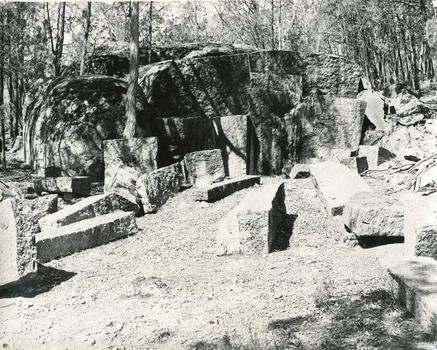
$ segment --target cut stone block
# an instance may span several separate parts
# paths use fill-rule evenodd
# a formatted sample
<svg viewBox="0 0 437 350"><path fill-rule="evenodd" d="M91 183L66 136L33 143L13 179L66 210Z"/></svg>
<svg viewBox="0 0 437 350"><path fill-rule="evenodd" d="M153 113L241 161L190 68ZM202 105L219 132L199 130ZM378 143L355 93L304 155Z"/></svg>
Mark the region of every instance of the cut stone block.
<svg viewBox="0 0 437 350"><path fill-rule="evenodd" d="M341 161L339 162L345 165L350 169L360 174L364 172L369 169L368 168L367 157L350 157L339 160Z"/></svg>
<svg viewBox="0 0 437 350"><path fill-rule="evenodd" d="M419 175L417 177L415 182L414 191L417 192L423 191L431 189L437 189L437 166L434 165Z"/></svg>
<svg viewBox="0 0 437 350"><path fill-rule="evenodd" d="M91 184L89 176L74 176L72 177L57 177L35 178L34 181L34 187L35 191L39 193L43 192L54 193L72 193L85 196L90 196L90 186Z"/></svg>
<svg viewBox="0 0 437 350"><path fill-rule="evenodd" d="M130 212L116 211L116 212L83 220L79 222L47 231L39 233L36 237L37 258L39 262L44 263L56 258L65 256L87 249L98 246L123 237L136 233L137 229L135 221L134 212Z"/></svg>
<svg viewBox="0 0 437 350"><path fill-rule="evenodd" d="M343 209L347 201L354 195L359 192L373 192L369 186L360 176L349 169L344 165L337 162L323 162L321 163L309 165L310 170L319 197L329 214L333 216L340 215L343 213Z"/></svg>
<svg viewBox="0 0 437 350"><path fill-rule="evenodd" d="M391 277L390 288L393 294L404 307L415 316L424 332L435 335L437 332L437 262L431 258L425 257L413 257L409 258L393 258L381 260L381 265L388 270Z"/></svg>
<svg viewBox="0 0 437 350"><path fill-rule="evenodd" d="M133 211L137 213L139 209L138 205L135 204L115 193L109 193L101 195L92 196L85 199L63 209L53 214L43 217L38 221L42 231L48 231L51 229L62 226L70 225L79 221L88 219L107 214L117 210L126 211Z"/></svg>
<svg viewBox="0 0 437 350"><path fill-rule="evenodd" d="M394 158L395 158L395 155L386 149L378 146L359 145L359 149L358 154L361 157L367 157L368 169L373 170L377 168L381 164Z"/></svg>
<svg viewBox="0 0 437 350"><path fill-rule="evenodd" d="M14 282L27 275L36 272L36 251L34 239L35 233L39 231L38 223L38 219L43 216L53 212L57 209L57 195L53 195L30 200L11 198L6 199L0 202L0 246L2 250L0 257L0 285Z"/></svg>
<svg viewBox="0 0 437 350"><path fill-rule="evenodd" d="M247 153L248 115L237 115L233 116L228 116L214 119L214 122L218 132L220 143L225 155L225 171L227 176L234 177L248 174L247 173Z"/></svg>
<svg viewBox="0 0 437 350"><path fill-rule="evenodd" d="M280 234L279 226L284 220L286 215L284 183L279 184L271 184L251 192L219 223L219 227L217 233L217 255L240 253L247 255L263 255L271 252L274 243Z"/></svg>
<svg viewBox="0 0 437 350"><path fill-rule="evenodd" d="M174 194L178 192L182 185L184 178L182 168L182 164L179 162L169 166L155 170L149 174L145 174L140 177L137 182L137 190L142 202L144 210L147 213L154 212L167 202Z"/></svg>
<svg viewBox="0 0 437 350"><path fill-rule="evenodd" d="M158 141L156 137L151 137L147 138L138 138L109 140L103 141L105 172L105 179L104 192L115 192L135 203L137 195L135 191L136 183L137 179L143 174L149 173L157 169Z"/></svg>
<svg viewBox="0 0 437 350"><path fill-rule="evenodd" d="M409 193L402 195L401 200L403 201L405 209L405 218L404 233L406 254L409 256L421 256L430 257L437 260L437 214L428 199L430 198L414 193Z"/></svg>
<svg viewBox="0 0 437 350"><path fill-rule="evenodd" d="M185 156L185 164L187 165L189 181L197 187L205 187L222 180L225 178L225 173L223 159L221 150L217 149L212 150L208 150L189 153Z"/></svg>
<svg viewBox="0 0 437 350"><path fill-rule="evenodd" d="M384 101L378 92L368 90L364 90L358 94L357 99L367 102L365 113L370 122L375 126L376 130L386 131L387 127L384 118L385 114L384 109Z"/></svg>
<svg viewBox="0 0 437 350"><path fill-rule="evenodd" d="M213 201L221 199L226 197L237 191L250 187L256 184L260 184L260 176L254 176L246 175L218 183L205 188L193 189L193 196L195 200L202 201Z"/></svg>
<svg viewBox="0 0 437 350"><path fill-rule="evenodd" d="M352 196L347 202L343 211L343 222L346 227L357 236L404 236L404 207L402 202L387 196L382 196L367 192L360 192Z"/></svg>
<svg viewBox="0 0 437 350"><path fill-rule="evenodd" d="M295 164L292 169L289 175L290 178L293 179L299 179L306 178L310 177L310 170L308 165L306 164Z"/></svg>

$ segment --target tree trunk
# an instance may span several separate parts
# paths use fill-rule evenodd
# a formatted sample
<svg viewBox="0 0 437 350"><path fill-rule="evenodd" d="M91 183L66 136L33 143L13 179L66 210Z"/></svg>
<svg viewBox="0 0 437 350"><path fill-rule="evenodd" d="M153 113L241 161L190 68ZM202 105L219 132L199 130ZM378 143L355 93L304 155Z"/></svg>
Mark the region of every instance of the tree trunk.
<svg viewBox="0 0 437 350"><path fill-rule="evenodd" d="M128 87L126 99L126 115L127 119L124 131L124 138L132 138L135 136L136 126L136 95L138 80L139 52L139 1L131 1L130 31L130 68L128 80Z"/></svg>
<svg viewBox="0 0 437 350"><path fill-rule="evenodd" d="M4 4L2 2L0 5L0 24L1 28L0 39L0 49L1 47L0 56L1 54L0 61L0 113L1 135L1 144L2 158L1 156L2 164L2 168L5 173L6 171L6 136L4 120L5 120L4 109L4 59L5 50L4 49L4 29L5 31L4 22L4 15L3 8Z"/></svg>
<svg viewBox="0 0 437 350"><path fill-rule="evenodd" d="M153 1L151 1L149 7L149 26L148 30L149 42L149 49L148 62L149 64L152 63L152 34L153 24L152 26L153 20Z"/></svg>
<svg viewBox="0 0 437 350"><path fill-rule="evenodd" d="M85 68L85 64L87 53L88 41L91 24L91 2L88 2L87 7L87 11L83 11L85 12L86 23L85 27L84 40L85 38L84 48L82 53L81 62L79 75L83 75L84 73Z"/></svg>
<svg viewBox="0 0 437 350"><path fill-rule="evenodd" d="M66 2L62 2L59 4L58 13L58 24L57 28L58 28L56 45L55 62L55 76L60 76L61 72L61 61L63 49L64 37L65 14Z"/></svg>

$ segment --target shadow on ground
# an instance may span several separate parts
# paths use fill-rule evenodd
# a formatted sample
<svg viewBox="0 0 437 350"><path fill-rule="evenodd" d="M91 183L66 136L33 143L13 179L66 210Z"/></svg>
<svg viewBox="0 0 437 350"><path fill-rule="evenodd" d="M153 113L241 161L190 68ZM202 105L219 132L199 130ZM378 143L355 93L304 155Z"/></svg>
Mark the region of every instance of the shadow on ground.
<svg viewBox="0 0 437 350"><path fill-rule="evenodd" d="M36 273L30 276L26 276L15 282L7 284L1 287L0 292L0 299L21 297L32 298L38 295L49 291L54 287L68 280L77 274L75 273L57 269L38 264L38 269Z"/></svg>
<svg viewBox="0 0 437 350"><path fill-rule="evenodd" d="M273 243L272 251L280 251L288 249L290 245L290 239L292 235L293 231L294 224L298 216L299 215L291 214L286 214L286 216L279 228L278 236L277 240Z"/></svg>
<svg viewBox="0 0 437 350"><path fill-rule="evenodd" d="M290 349L307 350L319 349L324 350L375 349L393 349L416 350L423 349L423 342L429 342L431 347L433 339L429 335L422 332L419 325L404 310L400 308L391 294L383 290L377 290L358 297L328 298L316 305L321 312L308 315L271 321L266 330L267 337L271 341L265 341L266 337L261 334L256 334L247 341L241 342L226 335L216 342L198 342L192 345L191 350L203 349L210 350L253 350L257 349L280 350Z"/></svg>

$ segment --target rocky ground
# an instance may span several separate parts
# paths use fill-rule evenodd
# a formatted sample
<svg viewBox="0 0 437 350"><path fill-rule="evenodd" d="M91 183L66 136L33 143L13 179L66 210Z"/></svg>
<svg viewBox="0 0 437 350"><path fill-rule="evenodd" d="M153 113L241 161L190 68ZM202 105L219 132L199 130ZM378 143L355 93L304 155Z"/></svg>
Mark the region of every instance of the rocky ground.
<svg viewBox="0 0 437 350"><path fill-rule="evenodd" d="M386 289L386 274L378 265L378 257L403 254L403 244L392 244L371 248L351 247L342 242L345 233L342 223L329 217L320 202L310 179L286 180L279 178L263 178L262 182L285 181L288 222L284 229L292 233L289 249L258 257L238 256L215 256L215 235L218 222L252 189L244 190L212 204L192 201L189 190L180 193L157 212L137 219L139 233L118 241L53 261L41 268L37 283L26 284L0 294L0 342L12 349L300 349L431 349L434 339L421 332L415 321L400 308ZM368 180L374 188L384 189L387 181L373 177Z"/></svg>

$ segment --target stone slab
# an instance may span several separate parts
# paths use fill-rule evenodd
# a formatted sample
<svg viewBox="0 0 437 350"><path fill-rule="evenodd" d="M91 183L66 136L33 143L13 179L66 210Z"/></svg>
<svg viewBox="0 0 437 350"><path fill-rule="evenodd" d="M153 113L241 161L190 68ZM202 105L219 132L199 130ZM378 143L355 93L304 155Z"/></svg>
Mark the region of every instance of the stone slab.
<svg viewBox="0 0 437 350"><path fill-rule="evenodd" d="M36 272L37 268L35 263L36 255L36 250L34 240L35 233L39 232L38 219L43 216L53 212L57 209L57 195L51 195L45 197L32 200L9 198L0 202L0 246L2 250L2 254L0 254L0 285L2 285L16 281L22 277Z"/></svg>
<svg viewBox="0 0 437 350"><path fill-rule="evenodd" d="M225 155L225 172L227 176L234 177L248 174L247 173L247 153L248 119L248 115L237 115L233 116L228 116L214 119L214 124L217 129L217 133L219 136L220 145Z"/></svg>
<svg viewBox="0 0 437 350"><path fill-rule="evenodd" d="M179 191L182 185L184 178L183 165L179 162L172 165L158 169L148 174L145 174L140 177L137 182L137 191L145 212L148 213L154 212L167 202L167 201Z"/></svg>
<svg viewBox="0 0 437 350"><path fill-rule="evenodd" d="M356 173L355 173L344 165L337 162L323 162L321 163L308 165L319 197L329 214L333 216L340 215L343 213L343 209L347 201L355 194L359 192L372 192L372 191L368 184Z"/></svg>
<svg viewBox="0 0 437 350"><path fill-rule="evenodd" d="M213 183L221 181L225 178L225 171L221 149L214 149L212 150L207 150L189 153L185 155L185 162L188 172L189 182L198 187L205 187L210 185Z"/></svg>
<svg viewBox="0 0 437 350"><path fill-rule="evenodd" d="M34 187L35 191L39 193L43 192L54 193L72 193L84 196L89 196L91 186L90 177L86 176L74 176L72 177L57 177L35 178L34 181Z"/></svg>
<svg viewBox="0 0 437 350"><path fill-rule="evenodd" d="M244 175L246 176L242 176L217 183L205 188L193 189L192 195L195 200L202 201L213 201L221 199L226 197L238 191L255 185L256 184L260 184L260 177L258 176Z"/></svg>
<svg viewBox="0 0 437 350"><path fill-rule="evenodd" d="M306 164L295 164L291 170L289 174L290 179L300 179L307 178L311 176L309 166Z"/></svg>
<svg viewBox="0 0 437 350"><path fill-rule="evenodd" d="M284 183L279 184L270 184L250 192L245 197L219 224L217 235L217 254L220 255L240 253L247 255L263 255L271 252L274 243L280 234L279 226L286 217Z"/></svg>
<svg viewBox="0 0 437 350"><path fill-rule="evenodd" d="M65 256L87 249L98 246L123 237L136 233L137 229L135 221L134 212L129 212L117 211L112 213L80 221L80 222L39 233L36 237L37 260L42 263L47 262L56 258Z"/></svg>
<svg viewBox="0 0 437 350"><path fill-rule="evenodd" d="M342 159L339 162L345 165L350 169L360 174L368 170L368 168L367 157L350 157Z"/></svg>
<svg viewBox="0 0 437 350"><path fill-rule="evenodd" d="M404 227L405 247L405 253L409 256L421 256L430 257L437 260L437 214L430 200L429 196L422 196L416 193L407 193L400 196L400 200L404 203L405 211L405 223Z"/></svg>
<svg viewBox="0 0 437 350"><path fill-rule="evenodd" d="M343 212L343 222L346 227L357 236L404 236L404 207L401 201L394 198L375 194L367 192L359 192L352 196L346 203Z"/></svg>
<svg viewBox="0 0 437 350"><path fill-rule="evenodd" d="M388 258L380 261L382 266L388 270L391 278L389 287L397 300L410 312L415 316L421 325L424 332L435 335L437 332L437 262L429 257L408 257L403 258Z"/></svg>
<svg viewBox="0 0 437 350"><path fill-rule="evenodd" d="M359 145L358 157L367 157L368 169L373 170L383 163L388 161L396 157L393 153L382 147L365 145Z"/></svg>
<svg viewBox="0 0 437 350"><path fill-rule="evenodd" d="M437 189L437 165L434 165L426 170L416 177L416 179L414 187L414 192L418 192Z"/></svg>
<svg viewBox="0 0 437 350"><path fill-rule="evenodd" d="M47 231L54 228L69 225L84 220L107 214L117 210L139 212L139 207L135 204L115 193L105 193L107 194L92 196L87 198L63 209L53 214L45 216L38 221L42 231Z"/></svg>

